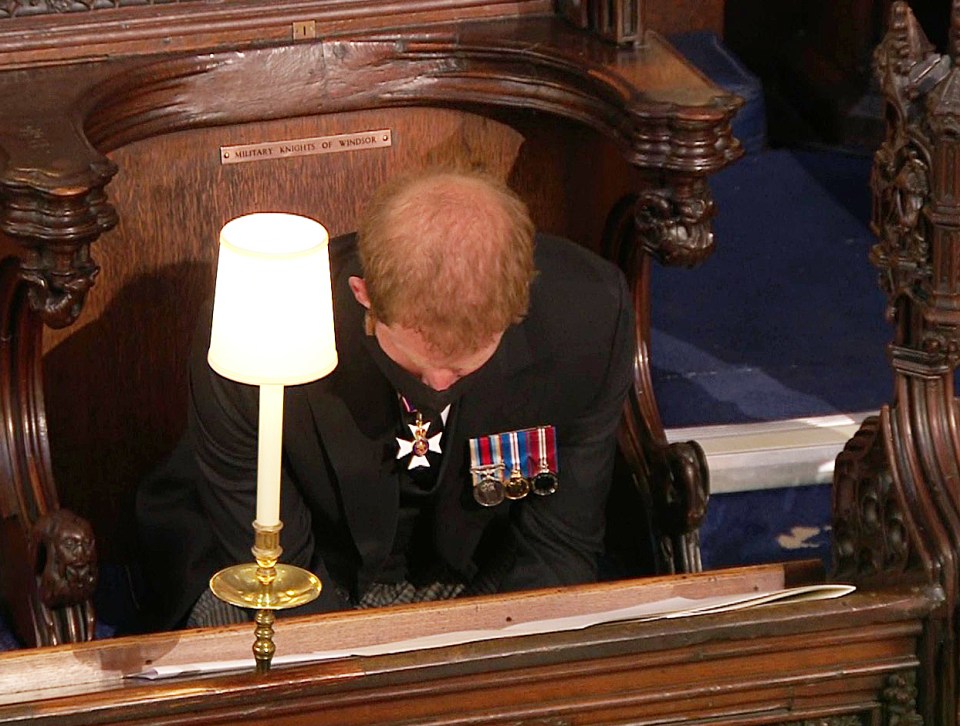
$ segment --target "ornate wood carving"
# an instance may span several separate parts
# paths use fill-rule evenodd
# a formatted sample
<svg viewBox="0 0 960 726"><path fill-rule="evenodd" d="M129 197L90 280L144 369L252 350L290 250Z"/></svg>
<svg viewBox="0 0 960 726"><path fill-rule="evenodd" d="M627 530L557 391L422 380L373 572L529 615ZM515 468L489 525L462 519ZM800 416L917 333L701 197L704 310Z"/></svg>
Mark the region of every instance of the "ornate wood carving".
<svg viewBox="0 0 960 726"><path fill-rule="evenodd" d="M874 55L875 71L888 104L886 137L876 154L871 183L874 201L872 227L879 240L870 253L888 300L887 317L895 329L889 353L894 373L894 399L878 416L868 419L837 459L834 482L835 576L877 586L912 580L940 587L946 599L940 617L930 622L925 649L927 660L919 699L926 722L953 726L958 723L958 658L957 608L960 603L960 584L957 558L960 545L960 437L954 386L955 371L960 360L960 72L957 40L960 36L960 3L954 1L951 23L952 52L943 56L934 50L904 1L891 4L888 33ZM889 723L921 723L913 707L913 680L891 682L888 692Z"/></svg>
<svg viewBox="0 0 960 726"><path fill-rule="evenodd" d="M859 715L845 715L788 722L779 725L781 726L863 726L864 722Z"/></svg>
<svg viewBox="0 0 960 726"><path fill-rule="evenodd" d="M714 210L713 201L705 180L698 180L695 184L685 187L674 187L663 189L652 189L642 193L637 203L635 212L639 241L644 250L664 264L691 267L703 262L712 252L714 243L711 227Z"/></svg>
<svg viewBox="0 0 960 726"><path fill-rule="evenodd" d="M871 417L866 420L838 458L835 466L834 536L835 576L843 580L888 577L893 574L904 575L908 568L913 569L921 565L916 557L911 558L911 541L916 541L917 533L899 490L895 487L889 471L885 466L885 448L881 436L880 417Z"/></svg>
<svg viewBox="0 0 960 726"><path fill-rule="evenodd" d="M884 704L884 715L885 723L889 726L923 726L924 720L916 711L917 690L916 685L916 674L912 671L902 673L892 674L887 677L887 682L882 694L882 700Z"/></svg>
<svg viewBox="0 0 960 726"><path fill-rule="evenodd" d="M32 529L31 552L37 579L37 593L31 596L37 645L56 645L93 640L95 633L95 612L92 600L97 581L98 571L95 541L92 529L86 521L65 509L55 509L41 516Z"/></svg>
<svg viewBox="0 0 960 726"><path fill-rule="evenodd" d="M30 284L30 304L48 325L55 328L65 327L75 321L79 315L88 290L92 287L99 268L90 255L89 247L91 235L76 236L70 230L62 238L56 240L20 234L14 225L7 226L0 222L0 227L12 237L19 239L29 249L21 269L21 279ZM101 190L91 190L81 199L43 198L43 194L34 195L24 194L22 207L39 229L45 221L55 224L72 216L97 215L92 205L100 207L108 221L103 222L103 230L116 224ZM9 193L10 204L15 205L18 200L16 195ZM45 216L54 216L57 220L44 220ZM48 231L56 233L55 229L48 227ZM31 208L31 202L40 202Z"/></svg>
<svg viewBox="0 0 960 726"><path fill-rule="evenodd" d="M91 600L96 578L95 546L89 524L60 507L51 472L40 371L41 321L29 303L27 286L18 280L19 268L10 258L0 265L0 372L0 415L4 419L0 441L0 474L6 482L0 489L0 549L5 553L0 565L0 593L12 609L18 637L28 644L49 645L93 639L94 612Z"/></svg>
<svg viewBox="0 0 960 726"><path fill-rule="evenodd" d="M124 7L125 6L162 5L174 2L196 2L196 0L1 0L0 5L0 18L24 17L38 15L60 13L68 13Z"/></svg>
<svg viewBox="0 0 960 726"><path fill-rule="evenodd" d="M649 352L651 321L650 277L653 260L648 242L660 249L669 249L674 240L664 231L677 228L669 223L655 227L645 223L648 214L646 206L650 199L668 199L673 196L669 190L657 189L621 200L610 216L604 236L606 254L626 271L635 302L638 349L635 361L636 381L627 401L623 426L620 432L620 445L640 486L648 488L657 517L653 524L660 549L658 565L666 573L701 571L699 531L709 499L709 473L704 452L696 441L668 443L655 398ZM664 254L659 257L667 263L689 259L680 254ZM713 240L708 227L703 234Z"/></svg>
<svg viewBox="0 0 960 726"><path fill-rule="evenodd" d="M35 79L24 72L5 74L8 117L0 122L0 216L0 230L26 248L21 275L30 286L30 303L48 325L61 328L72 323L80 312L85 297L99 269L90 254L89 245L117 222L116 215L103 190L116 171L114 164L92 147L83 133L82 97L89 89L73 80L72 73L61 68L50 70L51 87L44 90L35 88ZM94 68L91 83L99 79Z"/></svg>

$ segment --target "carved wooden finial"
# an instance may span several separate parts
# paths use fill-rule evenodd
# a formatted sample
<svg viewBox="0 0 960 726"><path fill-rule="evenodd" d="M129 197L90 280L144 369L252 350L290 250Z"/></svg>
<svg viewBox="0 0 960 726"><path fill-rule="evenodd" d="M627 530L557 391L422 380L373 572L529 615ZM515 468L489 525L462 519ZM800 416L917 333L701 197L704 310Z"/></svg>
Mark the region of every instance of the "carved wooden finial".
<svg viewBox="0 0 960 726"><path fill-rule="evenodd" d="M888 32L874 52L874 70L885 96L895 112L904 120L910 115L909 107L947 76L951 65L949 58L938 53L924 32L906 2L898 0L891 5Z"/></svg>
<svg viewBox="0 0 960 726"><path fill-rule="evenodd" d="M886 72L902 75L906 75L914 65L920 62L935 50L915 17L908 4L902 0L898 0L891 5L887 34L875 52L875 60L878 72L881 76Z"/></svg>

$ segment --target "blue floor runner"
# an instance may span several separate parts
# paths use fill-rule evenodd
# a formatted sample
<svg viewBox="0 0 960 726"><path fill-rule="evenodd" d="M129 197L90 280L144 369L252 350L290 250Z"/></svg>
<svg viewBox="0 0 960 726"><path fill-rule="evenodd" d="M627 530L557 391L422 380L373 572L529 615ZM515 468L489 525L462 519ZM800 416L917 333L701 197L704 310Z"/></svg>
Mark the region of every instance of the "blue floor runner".
<svg viewBox="0 0 960 726"><path fill-rule="evenodd" d="M701 529L702 561L705 570L802 559L820 559L828 572L831 565L831 488L829 484L731 493L713 497Z"/></svg>
<svg viewBox="0 0 960 726"><path fill-rule="evenodd" d="M740 423L872 410L890 399L893 384L885 350L893 332L884 319L885 300L867 255L875 240L868 226L870 202L868 183L871 159L841 153L777 150L748 155L712 178L711 185L717 209L715 224L716 251L703 265L692 270L657 267L653 274L653 330L651 348L655 392L666 427Z"/></svg>

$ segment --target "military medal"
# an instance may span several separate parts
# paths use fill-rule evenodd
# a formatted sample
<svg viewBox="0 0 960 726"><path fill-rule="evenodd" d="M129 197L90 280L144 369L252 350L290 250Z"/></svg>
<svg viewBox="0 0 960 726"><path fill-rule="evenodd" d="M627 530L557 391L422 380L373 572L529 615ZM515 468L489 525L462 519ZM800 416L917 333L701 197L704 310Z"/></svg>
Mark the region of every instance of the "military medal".
<svg viewBox="0 0 960 726"><path fill-rule="evenodd" d="M481 506L492 507L501 503L505 497L505 489L503 481L504 466L500 444L500 440L498 436L469 439L469 444L471 463L470 469L473 482L473 497Z"/></svg>
<svg viewBox="0 0 960 726"><path fill-rule="evenodd" d="M505 495L507 499L516 500L524 498L530 491L530 484L521 469L526 456L521 456L520 438L517 431L500 434L502 448L508 455L505 464L510 473L505 484ZM524 444L527 438L524 437Z"/></svg>
<svg viewBox="0 0 960 726"><path fill-rule="evenodd" d="M536 450L536 469L530 481L531 488L534 494L542 496L553 494L558 489L558 474L555 434L555 430L552 425L529 430L529 436L531 440L531 449Z"/></svg>
<svg viewBox="0 0 960 726"><path fill-rule="evenodd" d="M477 502L486 507L495 506L505 500L521 500L531 492L539 496L552 495L558 489L558 471L555 427L549 425L483 436L469 440L473 494Z"/></svg>
<svg viewBox="0 0 960 726"><path fill-rule="evenodd" d="M429 467L430 463L427 457L428 452L442 454L440 443L442 431L431 436L427 436L432 422L424 421L421 412L414 410L402 395L400 399L405 411L414 414L415 418L414 422L407 425L411 431L412 439L397 437L398 449L396 458L401 459L411 454L410 461L407 468L412 469L419 467ZM441 421L445 424L450 408L449 404L441 413Z"/></svg>

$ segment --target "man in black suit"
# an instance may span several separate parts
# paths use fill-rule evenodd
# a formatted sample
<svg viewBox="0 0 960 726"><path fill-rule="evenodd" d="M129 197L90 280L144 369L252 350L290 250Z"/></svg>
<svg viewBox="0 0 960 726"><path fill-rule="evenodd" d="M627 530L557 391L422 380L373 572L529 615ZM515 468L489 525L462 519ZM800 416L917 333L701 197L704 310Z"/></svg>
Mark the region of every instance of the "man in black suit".
<svg viewBox="0 0 960 726"><path fill-rule="evenodd" d="M524 203L498 181L472 173L434 172L388 184L372 201L356 234L330 242L338 366L329 376L307 385L286 387L281 502L283 560L313 570L324 583L320 599L293 612L316 612L595 581L603 541L604 510L611 479L617 427L626 393L633 381L634 325L632 300L621 272L593 253L564 240L535 233ZM169 462L140 488L137 510L148 570L164 613L160 626L211 624L241 617L208 594L206 581L218 568L249 560L256 489L257 389L219 377L206 362L209 314L192 354L189 431Z"/></svg>

